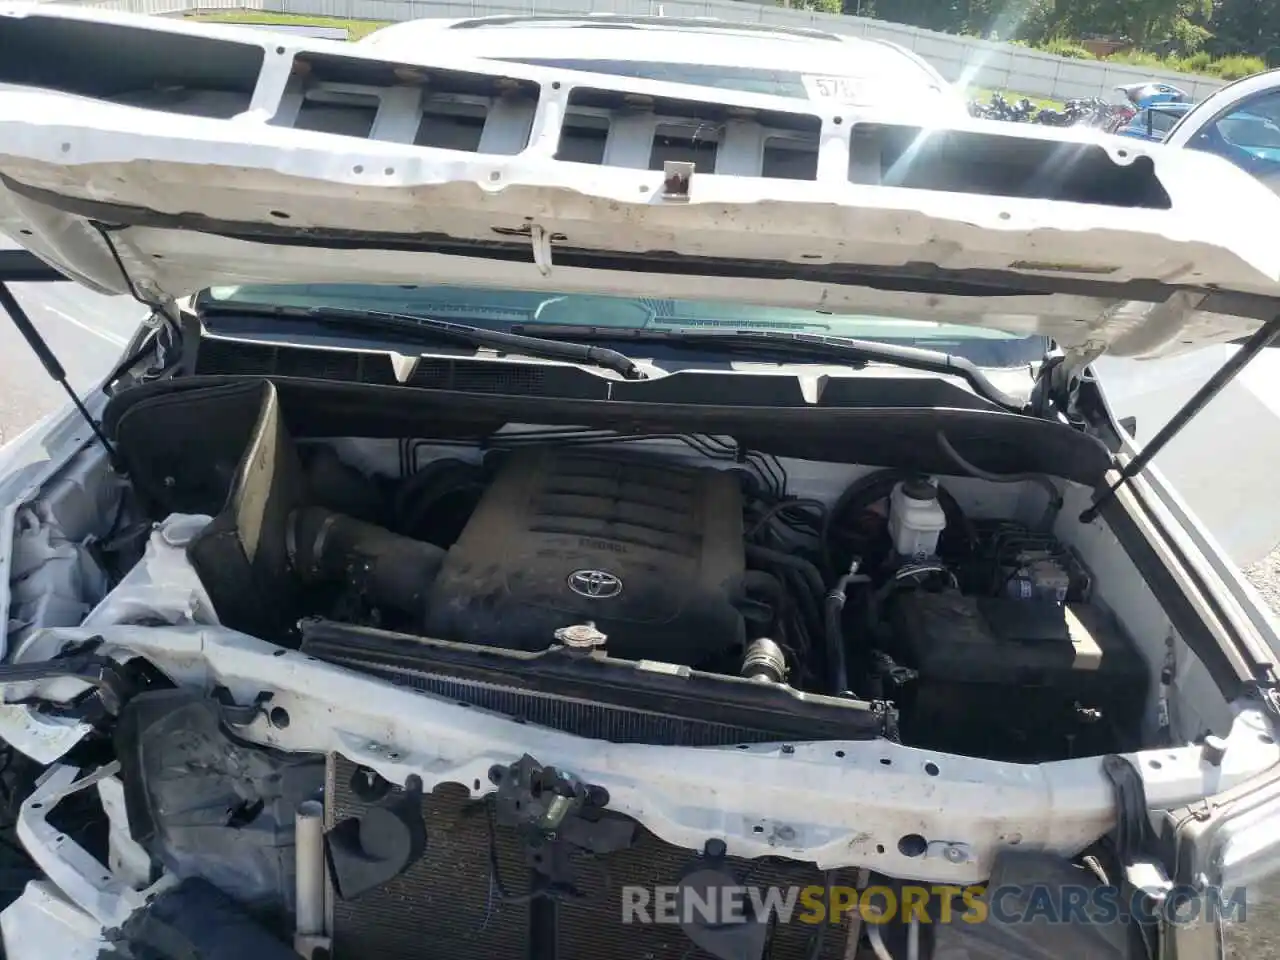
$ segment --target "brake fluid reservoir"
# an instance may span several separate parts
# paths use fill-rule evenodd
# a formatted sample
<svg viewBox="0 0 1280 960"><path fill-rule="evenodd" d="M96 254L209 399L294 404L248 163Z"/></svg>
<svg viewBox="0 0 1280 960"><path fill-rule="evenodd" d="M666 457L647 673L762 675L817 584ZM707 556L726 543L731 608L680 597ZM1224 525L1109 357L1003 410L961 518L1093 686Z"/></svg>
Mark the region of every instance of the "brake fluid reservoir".
<svg viewBox="0 0 1280 960"><path fill-rule="evenodd" d="M945 515L939 502L937 488L926 479L904 481L895 487L890 497L890 533L899 556L920 559L936 556L939 537L946 525Z"/></svg>

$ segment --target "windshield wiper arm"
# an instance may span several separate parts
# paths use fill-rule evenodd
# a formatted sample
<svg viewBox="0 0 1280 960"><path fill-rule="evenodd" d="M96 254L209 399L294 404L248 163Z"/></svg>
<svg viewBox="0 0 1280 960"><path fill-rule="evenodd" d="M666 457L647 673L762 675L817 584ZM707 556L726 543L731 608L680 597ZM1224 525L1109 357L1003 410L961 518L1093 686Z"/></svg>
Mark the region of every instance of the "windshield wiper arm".
<svg viewBox="0 0 1280 960"><path fill-rule="evenodd" d="M587 364L616 372L628 380L646 380L646 375L639 365L623 354L613 349L557 338L553 339L494 330L413 314L332 307L295 307L260 304L205 301L199 305L200 314L206 315L274 317L303 320L365 332L372 328L410 335L416 339L447 340L471 346L517 352L531 357Z"/></svg>
<svg viewBox="0 0 1280 960"><path fill-rule="evenodd" d="M1028 405L1000 390L980 368L966 358L939 351L850 338L795 332L742 331L726 329L685 331L597 326L583 327L566 324L546 324L531 323L514 325L513 330L536 332L539 336L550 338L563 336L585 341L596 340L664 343L673 346L705 347L716 346L749 351L753 354L821 359L853 364L873 362L960 377L966 381L978 395L1009 411L1023 413Z"/></svg>

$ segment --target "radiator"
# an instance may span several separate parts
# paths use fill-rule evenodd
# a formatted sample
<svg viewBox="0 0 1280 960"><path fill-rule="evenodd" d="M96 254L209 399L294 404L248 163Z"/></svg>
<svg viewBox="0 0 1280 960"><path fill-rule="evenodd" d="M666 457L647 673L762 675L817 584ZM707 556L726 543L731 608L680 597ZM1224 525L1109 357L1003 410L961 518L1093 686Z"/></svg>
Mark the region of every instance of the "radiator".
<svg viewBox="0 0 1280 960"><path fill-rule="evenodd" d="M315 658L474 707L586 738L621 743L685 746L712 746L805 740L865 740L882 735L886 716L870 703L794 692L706 674L666 676L615 660L611 666L591 661L517 654L494 648L483 649L328 621L303 622L301 651Z"/></svg>
<svg viewBox="0 0 1280 960"><path fill-rule="evenodd" d="M473 801L463 787L451 784L423 798L423 812L429 836L427 854L399 878L352 901L333 904L334 960L530 960L530 905L518 896L528 891L528 870L515 831L492 824L489 801ZM556 960L714 960L690 942L678 926L622 924L622 886L634 884L649 886L675 883L695 852L669 845L641 828L631 849L597 860L581 859L575 882L586 898L560 903ZM768 952L768 960L842 960L845 950L846 931L830 926L820 945L812 924L778 924ZM812 865L772 858L732 863L751 886L821 886L825 877ZM350 789L356 766L342 757L330 756L327 769L326 818L330 825L367 807ZM852 872L839 874L833 882L853 885ZM503 901L498 892L499 882L511 899Z"/></svg>
<svg viewBox="0 0 1280 960"><path fill-rule="evenodd" d="M750 728L586 701L539 695L534 692L438 675L424 675L366 667L364 671L378 675L398 685L445 697L459 703L488 710L582 737L620 743L643 743L678 746L714 746L777 741L787 737L768 730ZM305 648L305 652L314 655L314 648Z"/></svg>

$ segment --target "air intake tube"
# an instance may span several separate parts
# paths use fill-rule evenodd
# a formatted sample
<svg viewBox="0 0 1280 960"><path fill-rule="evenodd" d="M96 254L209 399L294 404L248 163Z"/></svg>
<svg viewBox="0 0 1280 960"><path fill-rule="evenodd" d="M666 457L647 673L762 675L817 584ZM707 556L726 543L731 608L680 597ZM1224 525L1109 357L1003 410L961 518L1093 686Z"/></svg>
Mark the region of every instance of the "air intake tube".
<svg viewBox="0 0 1280 960"><path fill-rule="evenodd" d="M355 589L373 606L390 609L415 617L424 615L426 592L441 568L446 552L438 546L402 536L380 527L317 506L297 509L289 518L287 542L290 559L299 577L306 583L340 583Z"/></svg>

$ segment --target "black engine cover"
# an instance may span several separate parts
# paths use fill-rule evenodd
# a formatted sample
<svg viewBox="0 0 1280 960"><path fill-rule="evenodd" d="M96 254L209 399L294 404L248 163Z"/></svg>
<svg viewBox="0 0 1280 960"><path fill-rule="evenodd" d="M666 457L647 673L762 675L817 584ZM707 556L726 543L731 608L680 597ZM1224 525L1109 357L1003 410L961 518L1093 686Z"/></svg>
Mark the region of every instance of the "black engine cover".
<svg viewBox="0 0 1280 960"><path fill-rule="evenodd" d="M619 657L694 665L743 643L744 623L733 603L745 568L741 489L734 474L628 457L539 449L515 452L503 464L447 558L429 593L425 631L442 639L531 651L547 649L560 628L592 621L607 637L606 652Z"/></svg>

